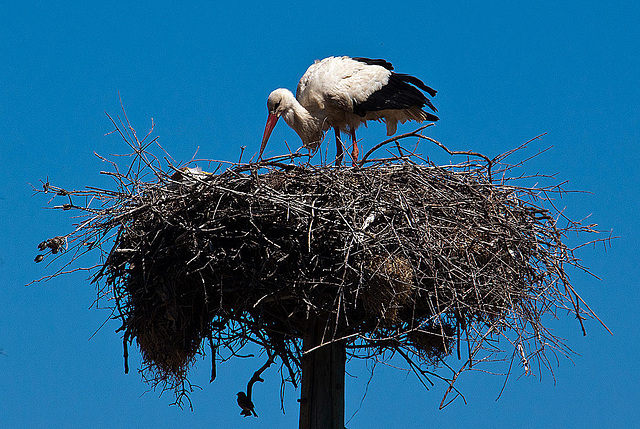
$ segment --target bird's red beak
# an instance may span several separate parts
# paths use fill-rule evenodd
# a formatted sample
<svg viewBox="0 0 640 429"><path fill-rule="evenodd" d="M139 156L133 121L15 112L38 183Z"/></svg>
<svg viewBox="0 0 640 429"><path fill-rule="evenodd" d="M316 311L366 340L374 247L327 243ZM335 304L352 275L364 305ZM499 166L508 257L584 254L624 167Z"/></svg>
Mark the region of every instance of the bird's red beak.
<svg viewBox="0 0 640 429"><path fill-rule="evenodd" d="M272 113L269 113L263 136L262 142L259 155L259 160L262 155L271 134L279 118L279 117Z"/></svg>

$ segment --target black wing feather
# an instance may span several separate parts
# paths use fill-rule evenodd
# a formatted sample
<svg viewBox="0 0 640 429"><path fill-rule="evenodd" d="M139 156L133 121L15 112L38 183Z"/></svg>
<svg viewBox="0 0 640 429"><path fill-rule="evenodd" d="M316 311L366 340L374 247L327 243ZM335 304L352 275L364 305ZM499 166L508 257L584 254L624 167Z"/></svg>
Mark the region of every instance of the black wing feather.
<svg viewBox="0 0 640 429"><path fill-rule="evenodd" d="M430 87L426 85L419 79L417 77L405 74L395 74L398 76L404 81L412 84L428 93L431 96L435 98L437 91Z"/></svg>
<svg viewBox="0 0 640 429"><path fill-rule="evenodd" d="M394 69L391 63L383 59L373 59L362 57L353 57L352 59L356 61L364 63L368 65L374 65L381 66L388 70L392 70Z"/></svg>
<svg viewBox="0 0 640 429"><path fill-rule="evenodd" d="M400 110L415 107L423 108L425 105L435 112L438 111L431 102L420 90L421 89L427 92L432 96L435 96L436 91L426 85L416 77L404 74L395 73L391 73L388 83L380 89L371 94L366 100L360 103L354 104L353 112L360 116L365 116L367 112L385 110ZM428 120L435 121L439 119L437 116L425 112Z"/></svg>

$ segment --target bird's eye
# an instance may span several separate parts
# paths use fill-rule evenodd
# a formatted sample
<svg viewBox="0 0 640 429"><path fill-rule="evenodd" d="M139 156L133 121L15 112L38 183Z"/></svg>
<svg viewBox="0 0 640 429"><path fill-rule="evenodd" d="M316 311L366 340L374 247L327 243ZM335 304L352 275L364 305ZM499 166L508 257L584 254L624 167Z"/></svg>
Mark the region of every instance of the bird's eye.
<svg viewBox="0 0 640 429"><path fill-rule="evenodd" d="M280 101L277 101L274 105L274 111L277 110L280 104Z"/></svg>

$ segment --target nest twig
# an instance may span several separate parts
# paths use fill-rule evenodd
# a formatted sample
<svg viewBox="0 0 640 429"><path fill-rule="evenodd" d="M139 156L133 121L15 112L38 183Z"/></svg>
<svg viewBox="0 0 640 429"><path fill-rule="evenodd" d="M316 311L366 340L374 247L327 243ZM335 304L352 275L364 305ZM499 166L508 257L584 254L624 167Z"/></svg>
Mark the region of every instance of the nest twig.
<svg viewBox="0 0 640 429"><path fill-rule="evenodd" d="M74 255L52 276L82 268L72 266L80 255L98 248L106 258L93 270L93 281L101 285L99 295L113 297L114 318L120 320L125 348L135 340L145 361L143 371L149 380L175 389L179 397L184 394L187 371L207 339L213 352L225 349L235 356L249 342L259 345L283 365L283 380L295 383L300 379L301 339L310 313L327 321L325 341L343 341L352 357L385 359L400 355L427 387L433 376L447 381L450 392L460 372L504 353L498 341L508 345L507 359L519 361L527 373L536 360L549 367L545 352L569 354L571 350L542 324L544 317L565 310L576 315L582 327L584 317L595 316L574 289L565 270L569 265L587 271L563 241L568 232L595 233L594 225L557 221L561 213L551 204L553 196L565 192L560 185L525 188L508 179L512 166L504 163L504 157L489 158L474 152L452 151L417 131L382 142L396 144L397 153L373 160L369 151L358 167L335 168L294 163L300 155L295 153L254 163L220 163L213 173L161 166L161 161L149 152L151 132L140 141L128 121L112 122L132 150L130 166L124 171L112 162L116 189L63 190L46 183L42 191L66 198L62 210L76 209L85 215L70 234L41 242L39 258L60 257L67 244ZM412 149L401 148L400 141L408 137L435 142L451 154L465 154L470 158L459 164L441 167L426 162ZM434 370L452 353L465 359L461 369L446 376Z"/></svg>

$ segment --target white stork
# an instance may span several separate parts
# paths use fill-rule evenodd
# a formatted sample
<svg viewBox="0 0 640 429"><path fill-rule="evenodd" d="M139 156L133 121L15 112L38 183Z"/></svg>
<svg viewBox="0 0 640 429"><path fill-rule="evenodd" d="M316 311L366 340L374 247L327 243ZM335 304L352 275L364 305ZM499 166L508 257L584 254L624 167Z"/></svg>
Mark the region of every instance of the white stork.
<svg viewBox="0 0 640 429"><path fill-rule="evenodd" d="M369 120L386 121L387 135L392 136L396 131L398 122L403 123L409 120L422 121L438 121L438 117L423 110L426 105L433 111L438 111L421 90L433 97L437 92L414 76L393 72L392 64L382 59L375 59L341 56L318 60L310 66L299 81L295 98L289 89L280 88L273 91L268 97L267 104L269 114L263 136L259 157L261 157L271 133L280 117L299 135L305 148L316 151L323 140L324 134L330 127L334 127L337 149L336 165L340 165L343 157L343 147L340 137L341 132L350 134L352 141L352 162L356 163L359 153L355 133L358 126Z"/></svg>

